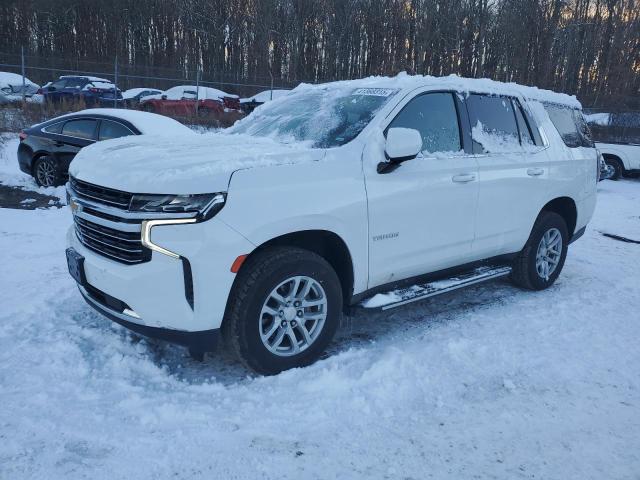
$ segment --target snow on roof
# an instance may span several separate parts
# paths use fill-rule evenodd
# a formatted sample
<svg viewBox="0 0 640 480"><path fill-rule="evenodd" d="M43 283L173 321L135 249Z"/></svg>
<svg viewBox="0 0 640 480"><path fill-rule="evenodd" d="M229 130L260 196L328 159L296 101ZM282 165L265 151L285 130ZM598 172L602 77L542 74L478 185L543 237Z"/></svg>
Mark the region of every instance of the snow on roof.
<svg viewBox="0 0 640 480"><path fill-rule="evenodd" d="M575 108L581 108L580 102L573 96L539 88L512 83L505 83L484 78L478 79L473 79L452 75L442 77L410 75L403 72L393 77L373 76L355 80L346 80L316 85L306 84L301 84L291 92L298 92L306 89L345 88L393 88L408 91L423 87L444 88L453 90L463 93L483 93L500 95L511 94L518 94L527 99L548 103L555 103L569 106Z"/></svg>
<svg viewBox="0 0 640 480"><path fill-rule="evenodd" d="M96 88L107 89L112 89L116 86L111 82L93 81L92 82L91 80L91 85Z"/></svg>
<svg viewBox="0 0 640 480"><path fill-rule="evenodd" d="M276 89L272 90L267 90L260 92L252 97L246 98L241 99L241 103L245 103L253 101L263 103L289 94L291 90Z"/></svg>
<svg viewBox="0 0 640 480"><path fill-rule="evenodd" d="M122 93L122 95L124 99L128 99L132 98L145 91L149 91L158 93L162 93L162 91L158 89L152 88L147 88L141 87L143 88L135 88L129 89Z"/></svg>
<svg viewBox="0 0 640 480"><path fill-rule="evenodd" d="M23 77L19 74L14 73L10 72L0 72L0 85L22 85L22 79ZM39 86L25 77L25 83L33 85L40 87Z"/></svg>
<svg viewBox="0 0 640 480"><path fill-rule="evenodd" d="M587 123L601 126L605 126L609 125L610 117L610 113L597 113L593 114L585 115Z"/></svg>
<svg viewBox="0 0 640 480"><path fill-rule="evenodd" d="M230 94L221 90L216 89L211 87L207 87L201 86L197 87L194 85L183 85L179 86L173 87L165 92L165 94L175 89L176 91L180 89L183 91L189 90L195 92L198 87L198 97L201 99L207 98L208 99L221 99L225 97L232 98L239 98L238 95Z"/></svg>
<svg viewBox="0 0 640 480"><path fill-rule="evenodd" d="M92 109L88 109L60 116L59 118L76 115L104 115L122 119L127 121L134 125L142 134L173 134L171 135L180 134L196 135L192 130L174 119L153 113L134 110L106 108L96 108Z"/></svg>
<svg viewBox="0 0 640 480"><path fill-rule="evenodd" d="M81 78L86 79L93 82L94 81L113 83L112 81L103 78L84 75L65 75L58 77L61 78Z"/></svg>

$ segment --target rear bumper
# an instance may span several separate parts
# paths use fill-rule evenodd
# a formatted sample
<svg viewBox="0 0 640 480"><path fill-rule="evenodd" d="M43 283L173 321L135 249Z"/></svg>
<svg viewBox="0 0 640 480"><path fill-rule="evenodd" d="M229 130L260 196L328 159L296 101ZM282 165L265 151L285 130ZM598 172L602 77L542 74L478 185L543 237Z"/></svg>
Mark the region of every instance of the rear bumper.
<svg viewBox="0 0 640 480"><path fill-rule="evenodd" d="M131 321L131 316L120 312L105 303L99 296L79 285L78 287L80 292L87 303L98 312L104 316L132 331L147 337L161 340L185 346L191 349L202 352L211 352L215 350L220 334L220 330L216 329L190 332L157 327L152 327L138 324Z"/></svg>

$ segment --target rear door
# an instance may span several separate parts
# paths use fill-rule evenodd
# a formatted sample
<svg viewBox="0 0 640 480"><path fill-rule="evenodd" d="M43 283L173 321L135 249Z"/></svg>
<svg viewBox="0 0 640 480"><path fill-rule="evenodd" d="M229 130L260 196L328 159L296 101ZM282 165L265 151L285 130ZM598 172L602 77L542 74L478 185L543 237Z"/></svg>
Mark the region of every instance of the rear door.
<svg viewBox="0 0 640 480"><path fill-rule="evenodd" d="M59 139L56 143L56 155L60 160L65 171L72 160L80 149L95 142L97 131L97 120L89 118L77 118L65 122Z"/></svg>
<svg viewBox="0 0 640 480"><path fill-rule="evenodd" d="M548 159L538 137L533 134L529 119L522 108L522 102L514 97L479 94L470 94L466 101L472 128L472 135L479 171L479 194L476 235L473 247L474 259L478 260L520 250L528 237L531 226L545 200L549 172Z"/></svg>
<svg viewBox="0 0 640 480"><path fill-rule="evenodd" d="M423 138L423 151L417 158L406 161L393 171L385 174L377 173L376 165L385 160L384 149L376 142L368 143L363 155L369 218L369 288L464 263L469 261L474 234L476 203L478 194L477 163L470 151L465 152L466 131L461 128L460 117L463 107L456 94L449 92L423 92L399 105L390 117L385 129L397 127L417 129Z"/></svg>

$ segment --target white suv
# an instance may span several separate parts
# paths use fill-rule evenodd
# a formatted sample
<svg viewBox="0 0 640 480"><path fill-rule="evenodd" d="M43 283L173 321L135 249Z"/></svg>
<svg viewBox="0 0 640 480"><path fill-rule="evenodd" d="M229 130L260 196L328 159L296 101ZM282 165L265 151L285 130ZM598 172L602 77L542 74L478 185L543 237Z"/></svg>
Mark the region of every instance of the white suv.
<svg viewBox="0 0 640 480"><path fill-rule="evenodd" d="M68 232L68 267L86 301L104 315L136 332L186 345L194 355L212 350L220 334L246 365L260 373L271 374L315 361L328 345L344 313L352 306L386 309L508 273L519 287L538 290L551 286L561 272L569 244L583 233L596 205L597 153L581 125L580 105L572 96L486 80L395 76L299 87L289 95L264 105L224 133L203 135L195 138L131 137L103 142L82 150L71 165L68 192L75 222Z"/></svg>

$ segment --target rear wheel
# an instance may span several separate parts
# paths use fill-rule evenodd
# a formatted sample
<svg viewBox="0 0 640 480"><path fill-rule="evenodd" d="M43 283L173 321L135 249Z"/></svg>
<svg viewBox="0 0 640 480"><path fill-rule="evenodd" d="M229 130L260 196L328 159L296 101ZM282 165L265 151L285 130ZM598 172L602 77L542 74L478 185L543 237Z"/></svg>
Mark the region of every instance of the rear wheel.
<svg viewBox="0 0 640 480"><path fill-rule="evenodd" d="M340 282L335 272L325 259L315 253L297 248L275 247L258 253L248 259L240 272L230 298L223 326L226 343L245 365L258 373L270 375L292 368L306 366L317 360L333 337L338 326L342 309L342 292Z"/></svg>
<svg viewBox="0 0 640 480"><path fill-rule="evenodd" d="M532 290L541 290L547 288L553 284L562 270L566 257L568 245L568 231L565 220L558 213L543 211L536 221L526 245L514 261L511 280L520 287Z"/></svg>
<svg viewBox="0 0 640 480"><path fill-rule="evenodd" d="M33 174L37 184L44 187L56 186L62 184L62 175L60 171L58 163L50 156L44 156L37 159L34 165Z"/></svg>

